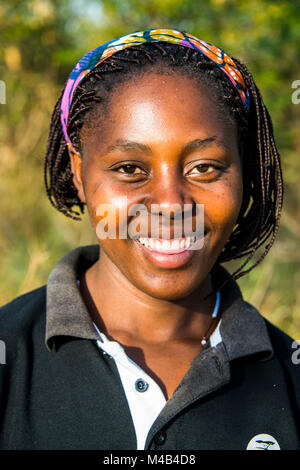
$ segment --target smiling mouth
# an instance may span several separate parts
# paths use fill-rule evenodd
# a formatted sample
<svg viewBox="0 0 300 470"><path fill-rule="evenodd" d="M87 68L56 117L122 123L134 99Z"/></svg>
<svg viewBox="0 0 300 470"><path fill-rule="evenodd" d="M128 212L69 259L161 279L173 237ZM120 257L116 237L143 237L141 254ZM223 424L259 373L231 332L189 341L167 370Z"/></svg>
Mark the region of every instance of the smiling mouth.
<svg viewBox="0 0 300 470"><path fill-rule="evenodd" d="M166 254L177 254L188 250L199 249L195 246L199 245L199 241L204 240L198 238L195 236L191 236L182 238L174 239L161 239L143 237L139 238L135 240L149 250L157 253Z"/></svg>
<svg viewBox="0 0 300 470"><path fill-rule="evenodd" d="M207 244L206 232L200 237L194 236L190 236L182 238L172 239L160 239L148 237L140 237L135 239L134 242L150 263L161 269L183 269L188 267L195 255L197 250L199 250Z"/></svg>

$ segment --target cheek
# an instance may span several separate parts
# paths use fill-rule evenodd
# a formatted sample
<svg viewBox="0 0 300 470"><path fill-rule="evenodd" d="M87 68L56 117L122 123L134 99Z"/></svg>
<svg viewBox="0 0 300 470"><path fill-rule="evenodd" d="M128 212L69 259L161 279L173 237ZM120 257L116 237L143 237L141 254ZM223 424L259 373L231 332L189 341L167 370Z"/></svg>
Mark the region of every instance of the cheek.
<svg viewBox="0 0 300 470"><path fill-rule="evenodd" d="M242 202L243 189L242 185L242 181L239 177L234 180L224 180L218 189L218 191L212 191L206 201L204 209L213 226L216 231L223 231L225 237L228 237L232 231L234 227L239 214Z"/></svg>
<svg viewBox="0 0 300 470"><path fill-rule="evenodd" d="M125 194L123 185L116 185L112 186L111 182L105 181L105 177L100 183L96 181L94 182L90 180L90 184L86 189L86 199L92 225L95 231L100 226L99 221L103 227L105 221L110 224L110 228L113 238L118 238L118 234L120 234L120 239L127 235L127 229L129 221L128 212L130 207L139 202L138 197L135 191L127 191ZM95 234L98 236L99 232Z"/></svg>

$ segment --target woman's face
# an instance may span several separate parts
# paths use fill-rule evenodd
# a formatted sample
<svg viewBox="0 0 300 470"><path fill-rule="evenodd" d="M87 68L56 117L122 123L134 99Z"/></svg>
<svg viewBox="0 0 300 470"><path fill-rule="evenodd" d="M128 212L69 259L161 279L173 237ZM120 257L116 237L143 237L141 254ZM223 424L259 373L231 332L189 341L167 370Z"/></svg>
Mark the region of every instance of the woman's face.
<svg viewBox="0 0 300 470"><path fill-rule="evenodd" d="M189 77L150 72L138 80L122 84L113 92L105 118L82 128L82 161L78 154L71 152L72 169L79 196L87 205L92 225L97 234L97 225L102 218L97 212L102 204L108 204L116 209L116 235L125 221L124 216L117 217L125 212L127 227L141 215L128 215L129 209L140 203L148 209L148 231L142 231L141 237L148 247L131 238L110 238L99 240L101 248L101 263L109 263L120 276L125 276L134 287L157 298L173 300L185 297L206 283L211 270L234 228L242 202L242 171L235 125L218 111L209 89L200 86ZM159 214L157 207L162 208L164 214L175 205L179 207L182 217L189 216L194 230L196 213L185 212L185 204L200 205L204 208L204 243L201 249L178 250L178 243L175 255L165 252L171 247L161 245L158 253L155 239L161 239L161 232L153 238L150 222L151 213ZM174 239L174 219L170 220L170 239ZM160 228L165 219L164 215L156 215ZM185 241L179 240L179 248Z"/></svg>

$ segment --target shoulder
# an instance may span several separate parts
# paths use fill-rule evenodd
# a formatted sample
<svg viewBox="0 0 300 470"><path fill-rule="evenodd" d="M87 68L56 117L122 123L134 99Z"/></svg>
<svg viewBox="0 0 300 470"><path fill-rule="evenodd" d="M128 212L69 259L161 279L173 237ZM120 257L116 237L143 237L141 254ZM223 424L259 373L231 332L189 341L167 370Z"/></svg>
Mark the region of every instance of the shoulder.
<svg viewBox="0 0 300 470"><path fill-rule="evenodd" d="M46 308L46 284L38 288L20 296L14 299L5 305L0 307L0 336L14 334L19 330L23 331L26 327L30 327L40 318L44 316L43 314Z"/></svg>
<svg viewBox="0 0 300 470"><path fill-rule="evenodd" d="M263 316L254 306L246 301L243 301L243 306L250 315L251 319L254 315L258 318L260 318L260 323L254 323L254 327L253 331L256 337L259 333L258 328L266 328L266 333L269 338L274 354L278 358L280 362L284 363L287 362L287 363L291 362L291 359L293 352L297 346L297 340L293 338L287 334L285 332ZM299 350L300 348L300 339L299 341ZM300 366L299 371L300 373Z"/></svg>
<svg viewBox="0 0 300 470"><path fill-rule="evenodd" d="M255 313L256 318L260 318L260 322L256 324L252 322L252 328L251 325L251 321L246 325L248 333L252 335L252 341L262 336L262 330L265 330L265 335L267 335L269 344L272 351L271 357L280 364L281 369L282 369L287 382L291 384L296 389L299 396L299 409L300 407L300 340L297 341L267 319L253 306L244 300L243 305L250 314L250 318L254 317ZM243 320L245 323L245 318Z"/></svg>
<svg viewBox="0 0 300 470"><path fill-rule="evenodd" d="M267 320L265 319L266 324L269 335L271 340L275 355L283 362L288 362L292 360L293 351L297 348L297 341L288 335L279 328ZM299 370L300 373L300 367Z"/></svg>
<svg viewBox="0 0 300 470"><path fill-rule="evenodd" d="M299 416L300 418L300 341L292 338L270 322L266 320L267 327L274 351L274 356L280 363L285 376L286 384L292 395L295 406L298 410Z"/></svg>

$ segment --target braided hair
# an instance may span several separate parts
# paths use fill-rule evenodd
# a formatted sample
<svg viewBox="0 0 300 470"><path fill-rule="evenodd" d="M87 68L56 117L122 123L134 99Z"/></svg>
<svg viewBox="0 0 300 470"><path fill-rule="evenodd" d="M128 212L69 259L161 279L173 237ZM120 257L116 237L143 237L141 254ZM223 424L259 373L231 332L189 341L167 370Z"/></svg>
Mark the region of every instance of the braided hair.
<svg viewBox="0 0 300 470"><path fill-rule="evenodd" d="M97 116L104 115L108 108L108 103L116 83L137 78L143 73L155 68L159 71L183 74L209 87L216 99L216 103L225 117L236 123L240 155L243 159L243 200L239 216L233 231L215 264L246 257L245 261L230 277L237 279L246 274L263 260L273 244L278 231L283 199L283 183L279 152L276 147L271 119L252 76L245 65L233 57L250 92L250 113L247 114L236 90L218 66L198 51L175 44L156 42L131 47L118 51L89 72L83 81L76 89L73 97L68 120L67 131L74 148L83 159L80 135L83 124L92 125L91 115L97 111ZM68 217L81 221L80 213L84 213L84 204L79 198L74 184L69 155L60 120L61 99L63 94L63 89L53 112L44 164L44 179L48 198L53 206ZM259 247L268 241L264 251L248 269L242 269L254 256ZM76 211L74 207L79 208L80 212Z"/></svg>

